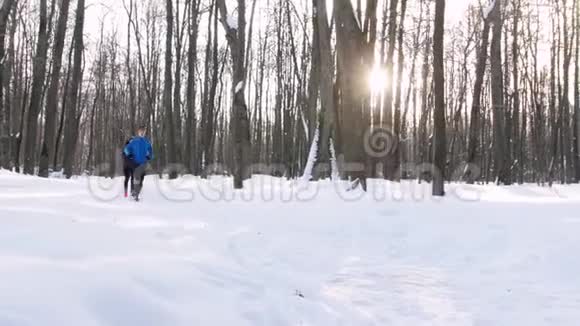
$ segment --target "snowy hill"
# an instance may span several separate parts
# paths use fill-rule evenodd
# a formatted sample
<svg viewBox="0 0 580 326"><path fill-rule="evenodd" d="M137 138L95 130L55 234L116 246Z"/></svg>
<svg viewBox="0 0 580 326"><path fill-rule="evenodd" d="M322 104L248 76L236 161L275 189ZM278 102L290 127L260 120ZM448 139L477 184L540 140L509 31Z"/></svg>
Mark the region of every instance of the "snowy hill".
<svg viewBox="0 0 580 326"><path fill-rule="evenodd" d="M29 178L0 170L0 326L41 325L45 326L212 325L443 325L505 326L520 325L578 325L580 312L580 188L576 186L541 188L533 185L504 188L492 186L470 187L453 185L442 202L427 197L428 187L405 182L402 187L380 181L370 184L370 194L336 192L341 188L324 181L303 190L296 184L278 179L258 176L248 184L254 191L218 193L223 179L215 178L209 182L187 177L171 183L147 176L142 202L136 203L119 197L122 182L83 178L71 180Z"/></svg>

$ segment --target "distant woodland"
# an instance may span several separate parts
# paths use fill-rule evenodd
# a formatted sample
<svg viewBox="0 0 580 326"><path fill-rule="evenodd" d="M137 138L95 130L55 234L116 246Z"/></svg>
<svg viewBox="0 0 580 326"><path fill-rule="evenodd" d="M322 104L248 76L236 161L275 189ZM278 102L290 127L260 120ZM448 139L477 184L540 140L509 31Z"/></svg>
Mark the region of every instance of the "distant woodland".
<svg viewBox="0 0 580 326"><path fill-rule="evenodd" d="M268 174L292 178L307 176L317 179L335 176L352 180L366 190L366 178L433 180L433 194L442 196L444 181L485 182L508 185L516 183L575 183L580 181L580 0L474 0L458 23L445 23L446 11L455 9L442 0L118 0L125 22L113 28L102 26L97 42L87 42L85 24L86 0L3 0L0 11L0 167L47 178L52 171L61 171L68 177L81 174L115 175L121 149L137 125L146 125L156 153L151 169L156 174L232 175L236 189L253 174Z"/></svg>

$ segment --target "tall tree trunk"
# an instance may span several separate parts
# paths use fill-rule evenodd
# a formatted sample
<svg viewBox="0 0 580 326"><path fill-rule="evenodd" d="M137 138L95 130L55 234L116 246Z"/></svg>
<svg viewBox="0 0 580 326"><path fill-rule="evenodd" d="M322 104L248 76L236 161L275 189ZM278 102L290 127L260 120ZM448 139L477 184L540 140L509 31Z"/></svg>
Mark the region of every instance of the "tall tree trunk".
<svg viewBox="0 0 580 326"><path fill-rule="evenodd" d="M176 139L173 116L172 101L171 92L172 94L172 51L173 29L173 5L172 7L173 0L166 0L166 23L167 27L166 34L165 61L165 69L163 99L163 106L165 110L165 119L166 141L167 145L166 149L167 159L169 164L176 164L176 148L175 143ZM169 175L170 179L175 179L177 176L177 171L172 168Z"/></svg>
<svg viewBox="0 0 580 326"><path fill-rule="evenodd" d="M312 30L311 57L311 62L308 86L307 105L308 115L309 113L308 138L311 143L314 139L315 134L318 127L316 114L317 112L317 104L320 92L319 91L319 84L321 83L320 72L320 64L321 60L320 55L320 40L318 20L319 15L318 10L317 0L312 0L312 9L313 13Z"/></svg>
<svg viewBox="0 0 580 326"><path fill-rule="evenodd" d="M210 66L212 57L212 45L214 43L214 37L212 37L212 26L216 21L213 14L218 12L216 0L212 0L209 9L209 16L207 24L206 40L204 60L203 92L201 102L201 122L200 126L204 126L200 130L200 144L198 154L198 168L202 168L201 172L202 176L205 176L205 167L209 149L208 140L208 134L213 132L213 112L209 112L214 108L209 106L210 98ZM211 119L207 118L211 115Z"/></svg>
<svg viewBox="0 0 580 326"><path fill-rule="evenodd" d="M320 133L318 143L317 156L318 162L315 168L315 179L331 176L331 167L330 163L331 151L330 145L332 140L336 144L336 137L333 137L336 129L336 106L334 94L334 68L331 47L331 32L328 20L326 0L316 0L317 15L316 20L313 24L316 24L318 32L317 38L318 42L320 69L320 81L319 85L321 106L319 124Z"/></svg>
<svg viewBox="0 0 580 326"><path fill-rule="evenodd" d="M475 169L478 144L480 143L478 136L481 132L481 115L483 108L481 101L481 97L487 61L487 54L489 42L490 20L489 12L484 18L484 24L481 36L481 44L478 55L475 80L473 95L470 118L469 136L468 141L467 165L464 176L468 184L472 184L476 181L475 178L477 177Z"/></svg>
<svg viewBox="0 0 580 326"><path fill-rule="evenodd" d="M49 86L47 92L47 99L45 117L44 135L42 144L39 168L39 176L44 177L48 177L49 163L54 155L54 140L56 132L56 120L58 100L58 90L60 82L60 72L62 65L62 54L63 54L70 0L61 0L60 6L60 10L54 42L52 64L52 70L50 77Z"/></svg>
<svg viewBox="0 0 580 326"><path fill-rule="evenodd" d="M572 160L569 143L571 138L569 130L570 122L569 84L570 84L569 78L570 74L569 72L572 56L572 54L569 37L569 33L567 0L562 0L563 29L563 68L562 66L563 77L562 94L560 102L561 118L561 126L562 130L561 135L562 143L561 145L562 155L565 159L563 161L563 179L566 184L570 175L569 167L571 166Z"/></svg>
<svg viewBox="0 0 580 326"><path fill-rule="evenodd" d="M394 132L396 141L399 143L401 135L401 107L402 79L404 67L404 24L407 4L407 0L401 0L401 19L399 24L398 43L397 75L394 110ZM390 160L393 161L393 167L390 169L394 172L400 170L401 156L401 144L398 144L395 152L393 156ZM400 179L401 175L390 175L388 179Z"/></svg>
<svg viewBox="0 0 580 326"><path fill-rule="evenodd" d="M132 133L136 128L136 111L135 96L136 98L135 83L133 77L133 68L131 62L131 22L133 18L133 0L130 0L129 5L129 9L127 10L128 16L127 29L126 58L125 62L127 73L127 87L129 91L129 125Z"/></svg>
<svg viewBox="0 0 580 326"><path fill-rule="evenodd" d="M175 4L175 63L174 79L173 98L173 110L175 141L175 149L176 163L185 163L182 156L183 147L182 138L183 140L182 127L181 93L182 89L181 85L182 61L183 36L186 17L184 16L182 20L180 20L180 1L176 1ZM189 3L186 3L183 12L185 16Z"/></svg>
<svg viewBox="0 0 580 326"><path fill-rule="evenodd" d="M504 92L501 52L501 39L503 18L502 15L502 0L496 0L494 8L491 13L493 22L491 50L490 48L492 101L493 111L494 157L494 167L498 184L510 184L509 170L510 168L507 158L509 154L507 146L505 130L505 115Z"/></svg>
<svg viewBox="0 0 580 326"><path fill-rule="evenodd" d="M315 154L317 154L320 143L320 131L317 124L318 120L316 116L317 112L317 105L320 92L319 90L321 81L320 74L320 40L318 22L318 7L317 0L312 0L312 40L310 48L311 52L311 63L309 75L306 105L306 109L308 116L308 140L310 143L310 149L303 176L307 178L313 177L313 170L316 163L314 160L320 156Z"/></svg>
<svg viewBox="0 0 580 326"><path fill-rule="evenodd" d="M429 141L428 138L427 121L430 110L430 103L431 99L429 95L431 90L431 85L429 75L430 71L429 66L430 59L429 58L432 46L432 42L431 37L427 37L426 44L423 48L423 56L422 73L421 77L422 81L421 92L421 111L419 125L417 150L418 152L419 162L426 163L431 161L431 153L425 150L428 146ZM426 18L428 22L431 20L430 4L426 4ZM426 27L426 35L431 35L431 24L429 22ZM418 179L421 180L421 175Z"/></svg>
<svg viewBox="0 0 580 326"><path fill-rule="evenodd" d="M8 20L14 4L16 0L4 0L0 9L0 58L3 58L0 61L0 168L9 168L10 144L12 141L11 129L9 123L10 113L9 115L10 108L4 98L4 96L9 97L10 94L4 94L5 86L5 80L6 72L5 74L6 54L5 39ZM11 24L17 24L14 20Z"/></svg>
<svg viewBox="0 0 580 326"><path fill-rule="evenodd" d="M284 85L286 80L285 73L283 69L284 58L283 51L284 36L283 31L282 24L277 24L276 29L276 48L275 63L276 85L274 110L273 142L273 148L272 159L274 164L282 164L284 154L287 150L284 146L284 142L283 119L283 108ZM282 1L279 0L276 11L277 20L281 22L282 20ZM278 177L282 171L275 171Z"/></svg>
<svg viewBox="0 0 580 326"><path fill-rule="evenodd" d="M360 146L365 143L364 135L369 126L363 103L367 103L370 96L368 85L365 81L368 71L364 61L364 50L368 45L364 39L364 35L357 21L350 0L335 0L334 7L336 22L336 35L337 41L336 45L337 65L337 88L339 96L338 100L340 116L338 129L341 136L341 147L345 163L349 164L349 168L344 171L346 176L355 182L353 186L360 184L366 192L366 179L370 153L365 152L365 146Z"/></svg>
<svg viewBox="0 0 580 326"><path fill-rule="evenodd" d="M574 154L575 172L576 182L580 182L580 4L578 0L575 0L576 18L576 38L575 59L574 86L574 99L575 104L574 113Z"/></svg>
<svg viewBox="0 0 580 326"><path fill-rule="evenodd" d="M199 11L201 0L193 0L194 3L190 5L189 28L188 61L187 72L186 109L187 114L185 135L186 139L185 144L185 150L186 160L190 173L197 175L199 174L196 154L197 152L197 121L195 105L197 92L196 83L197 49L197 45L199 21Z"/></svg>
<svg viewBox="0 0 580 326"><path fill-rule="evenodd" d="M446 157L447 151L446 147L445 106L445 88L444 84L445 80L444 73L444 30L445 8L445 0L436 0L435 17L433 40L433 60L434 66L433 70L435 105L433 117L434 117L434 131L433 162L434 166L433 191L433 196L445 196L444 185L446 165Z"/></svg>
<svg viewBox="0 0 580 326"><path fill-rule="evenodd" d="M387 76L386 89L384 97L384 103L382 119L382 123L388 127L386 128L391 128L393 123L392 102L393 104L393 84L394 76L393 72L394 60L394 53L396 45L397 10L398 0L390 0L388 27L388 43L386 61L386 72Z"/></svg>
<svg viewBox="0 0 580 326"><path fill-rule="evenodd" d="M10 29L9 43L7 57L1 72L2 74L2 86L5 88L3 97L4 101L0 105L4 106L5 114L4 118L6 122L6 128L8 136L8 143L4 150L6 151L7 166L8 170L13 168L15 161L14 153L16 146L16 142L19 137L14 134L15 126L14 120L16 110L13 110L13 107L18 105L17 102L16 97L18 85L17 78L14 78L14 82L12 82L16 68L15 64L16 60L16 48L15 39L16 31L18 26L17 21L17 1L13 6L13 10L11 10L11 19L12 23Z"/></svg>
<svg viewBox="0 0 580 326"><path fill-rule="evenodd" d="M75 159L76 148L79 129L79 118L77 115L78 100L80 92L79 88L82 80L82 64L84 45L83 35L85 11L85 0L78 0L76 13L75 24L73 35L74 48L72 74L71 82L67 97L68 98L67 109L64 131L64 162L63 167L65 176L69 178L74 174L73 170Z"/></svg>
<svg viewBox="0 0 580 326"><path fill-rule="evenodd" d="M55 146L55 152L53 165L56 170L58 165L60 144L61 144L67 110L67 97L65 96L62 101L61 110L59 120ZM74 39L69 50L67 65L67 71L63 88L66 95L68 95L69 86L72 70L72 64L74 49Z"/></svg>
<svg viewBox="0 0 580 326"><path fill-rule="evenodd" d="M550 91L549 108L549 119L551 148L550 155L551 155L548 170L548 177L550 186L552 185L555 167L557 163L558 145L558 137L559 131L556 110L556 59L557 53L556 48L559 44L557 44L556 35L554 35L552 39L550 62L550 83L549 87ZM551 18L552 30L556 32L554 17Z"/></svg>
<svg viewBox="0 0 580 326"><path fill-rule="evenodd" d="M25 138L24 155L24 174L34 174L34 170L36 162L36 144L38 128L38 118L42 104L44 81L45 81L46 67L49 37L48 32L47 0L40 0L39 22L39 26L36 51L33 68L33 78L29 108L27 118L27 133Z"/></svg>
<svg viewBox="0 0 580 326"><path fill-rule="evenodd" d="M523 157L519 156L519 147L521 146L519 137L520 133L520 106L519 83L519 70L518 66L519 48L518 38L521 0L513 0L514 17L513 20L512 43L512 61L513 83L514 87L513 94L513 106L512 113L513 119L512 126L513 130L512 137L512 151L515 156L517 161L515 173L517 175L518 183L523 183L521 170L522 170Z"/></svg>
<svg viewBox="0 0 580 326"><path fill-rule="evenodd" d="M203 152L202 157L204 161L204 169L202 173L202 177L207 177L209 167L214 163L215 157L215 150L214 152L216 133L216 96L219 79L219 68L220 64L219 60L218 27L218 7L214 0L212 8L213 14L208 22L210 30L213 23L213 31L208 39L206 65L206 76L208 76L208 83L205 90L206 103L202 109L202 148Z"/></svg>
<svg viewBox="0 0 580 326"><path fill-rule="evenodd" d="M234 160L234 166L233 170L234 180L234 188L239 189L243 188L243 180L250 178L250 169L249 165L251 161L250 132L250 127L247 107L244 92L246 86L245 83L246 70L245 63L245 30L246 24L245 15L246 11L245 0L238 0L238 15L237 26L230 26L228 13L225 0L218 0L217 3L220 11L222 24L226 33L226 38L230 48L233 70L232 82L233 106L231 124L233 140Z"/></svg>

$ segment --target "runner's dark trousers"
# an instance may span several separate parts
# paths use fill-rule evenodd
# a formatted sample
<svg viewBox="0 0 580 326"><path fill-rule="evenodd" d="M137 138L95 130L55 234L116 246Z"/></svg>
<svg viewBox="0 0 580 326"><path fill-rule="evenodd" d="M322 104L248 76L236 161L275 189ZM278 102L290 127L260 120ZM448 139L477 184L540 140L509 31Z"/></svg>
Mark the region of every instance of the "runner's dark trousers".
<svg viewBox="0 0 580 326"><path fill-rule="evenodd" d="M139 196L142 189L144 180L146 173L146 164L144 164L139 166L133 170L133 178L131 179L131 183L132 195L136 197L138 197Z"/></svg>

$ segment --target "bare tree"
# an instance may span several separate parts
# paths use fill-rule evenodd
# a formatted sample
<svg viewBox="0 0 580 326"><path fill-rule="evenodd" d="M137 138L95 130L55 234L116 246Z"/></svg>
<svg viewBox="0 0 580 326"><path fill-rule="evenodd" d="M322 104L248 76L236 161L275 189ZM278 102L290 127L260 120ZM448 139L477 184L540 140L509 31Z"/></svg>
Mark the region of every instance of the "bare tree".
<svg viewBox="0 0 580 326"><path fill-rule="evenodd" d="M243 188L243 180L250 177L249 165L251 161L250 157L251 153L250 142L250 130L248 112L244 94L246 73L245 60L245 30L246 24L245 15L246 11L245 0L238 0L238 12L237 23L233 23L235 19L229 16L225 0L217 0L217 4L220 12L222 25L225 31L230 51L233 69L232 83L233 99L232 118L231 122L233 135L234 165L233 173L234 177L234 188L239 189Z"/></svg>
<svg viewBox="0 0 580 326"><path fill-rule="evenodd" d="M575 35L576 37L575 58L574 81L574 101L575 105L574 110L574 122L573 124L574 128L573 139L575 171L575 176L576 182L580 182L580 4L578 0L575 0L574 3L576 11L575 17L576 27Z"/></svg>
<svg viewBox="0 0 580 326"><path fill-rule="evenodd" d="M36 151L36 146L38 127L38 118L42 104L43 94L43 90L45 79L46 69L47 53L49 45L48 20L47 0L40 0L39 22L39 26L34 64L32 88L27 118L27 132L25 140L24 153L24 174L34 174Z"/></svg>
<svg viewBox="0 0 580 326"><path fill-rule="evenodd" d="M470 165L466 169L465 177L468 183L474 183L477 176L474 175L474 166L476 163L476 159L477 149L479 141L478 136L481 132L481 118L482 108L481 97L486 67L489 41L490 21L491 18L489 13L485 13L483 19L483 29L481 33L481 43L478 54L475 79L470 118L470 122L468 143L467 164Z"/></svg>
<svg viewBox="0 0 580 326"><path fill-rule="evenodd" d="M303 5L289 1L251 1L250 21L246 27L246 0L208 0L122 1L128 18L126 40L119 41L116 29L102 28L100 38L85 49L78 8L72 40L66 41L70 0L5 0L0 7L0 58L0 116L0 166L20 168L22 158L28 174L33 172L38 162L42 177L63 161L68 177L82 168L95 174L114 175L113 169L98 172L98 163L115 163L120 146L138 122L149 126L157 155L152 167L160 173L166 163L185 163L193 174L205 176L216 173L233 174L236 189L250 176L249 163L282 163L286 170L272 170L272 175L334 177L333 168L365 189L367 177L385 176L390 179L413 178L413 171L398 173L399 161L434 164L439 175L434 175L434 195L444 194L443 182L454 179L452 172L465 162L469 164L462 177L469 183L479 181L504 183L554 180L565 183L580 180L580 120L578 74L580 22L578 0L554 0L549 6L517 0L483 0L471 5L464 18L448 24L441 35L443 1L373 0L334 0L334 11L328 13L328 0L312 0ZM392 129L399 152L376 158L361 145L368 130L373 136L380 126ZM386 80L383 91L368 86L368 76L380 65ZM543 66L542 50L551 45L549 65ZM217 169L213 163L223 163L228 169ZM418 179L433 180L425 172ZM252 24L254 16L260 17L260 24ZM226 46L219 39L225 30Z"/></svg>
<svg viewBox="0 0 580 326"><path fill-rule="evenodd" d="M447 148L446 147L445 112L444 68L443 54L444 40L445 0L436 0L435 17L433 40L433 61L434 69L433 77L435 98L434 119L434 135L433 158L434 167L433 192L433 196L445 196L444 186Z"/></svg>
<svg viewBox="0 0 580 326"><path fill-rule="evenodd" d="M336 107L334 95L334 69L331 46L331 30L328 21L326 0L316 0L316 11L317 19L313 22L317 27L318 34L317 37L318 43L320 68L320 76L325 76L320 78L320 98L321 102L320 125L320 136L318 150L318 161L324 165L316 168L316 177L319 178L329 175L327 171L330 171L330 148L331 138L336 143L335 131L336 125Z"/></svg>
<svg viewBox="0 0 580 326"><path fill-rule="evenodd" d="M201 131L201 160L203 160L204 168L201 176L206 177L209 172L207 168L214 162L215 155L214 151L216 134L216 95L219 82L219 61L218 26L218 13L219 9L216 0L213 0L210 9L211 14L208 23L208 38L206 47L205 70L205 78L204 98L202 110L202 123L203 128Z"/></svg>
<svg viewBox="0 0 580 326"><path fill-rule="evenodd" d="M502 0L496 0L493 9L491 13L493 22L491 47L490 51L492 95L493 111L494 149L494 165L497 182L501 184L510 184L509 170L510 170L505 126L504 81L502 66L501 51L501 40L503 20L502 13Z"/></svg>
<svg viewBox="0 0 580 326"><path fill-rule="evenodd" d="M173 0L166 0L166 36L165 59L165 79L163 95L163 104L165 111L165 122L166 138L165 140L167 145L166 152L168 163L173 164L177 163L176 158L176 148L175 143L176 139L172 105L172 99L171 95L172 89L172 52L173 30L173 8L172 4ZM173 169L170 174L170 178L173 179L177 177L177 171Z"/></svg>
<svg viewBox="0 0 580 326"><path fill-rule="evenodd" d="M521 165L523 162L522 151L519 149L521 145L519 137L520 123L520 104L519 81L519 70L518 66L519 50L519 27L521 4L521 0L513 0L513 6L514 14L513 19L512 42L512 54L513 90L513 107L512 112L513 122L513 130L511 138L513 139L512 150L516 158L516 171L518 182L523 184L523 175Z"/></svg>
<svg viewBox="0 0 580 326"><path fill-rule="evenodd" d="M371 115L369 104L371 97L371 92L366 79L374 63L374 56L369 54L373 52L375 44L376 27L371 17L376 15L376 6L374 1L370 1L365 14L366 27L361 26L357 20L350 2L336 0L335 4L336 32L337 79L336 92L338 92L337 101L337 107L339 115L337 124L340 136L336 143L340 144L337 153L344 156L344 162L350 164L348 171L344 171L345 175L355 181L352 186L361 185L362 189L366 191L366 177L372 173L371 160L377 159L364 150L365 132L370 129Z"/></svg>
<svg viewBox="0 0 580 326"><path fill-rule="evenodd" d="M3 58L0 61L0 168L9 168L10 144L12 140L12 136L10 133L9 118L8 120L10 107L6 105L5 96L9 96L11 94L4 94L5 80L4 81L5 72L6 54L5 39L8 20L16 2L15 0L4 0L0 9L0 58ZM13 20L12 25L17 24Z"/></svg>
<svg viewBox="0 0 580 326"><path fill-rule="evenodd" d="M54 142L56 131L56 120L58 100L58 89L60 82L60 72L62 65L62 56L64 48L64 40L65 40L70 0L61 0L60 5L60 10L54 42L52 58L52 68L47 94L47 98L44 129L44 135L41 150L39 169L39 176L44 177L48 177L49 163L54 155Z"/></svg>
<svg viewBox="0 0 580 326"><path fill-rule="evenodd" d="M77 112L77 108L80 90L80 86L82 78L82 61L84 46L83 35L85 11L85 0L78 0L75 21L75 25L73 35L74 48L72 74L71 84L67 94L68 100L66 117L64 131L64 160L63 168L65 176L69 179L74 173L73 168L74 164L79 130L79 121L80 117Z"/></svg>
<svg viewBox="0 0 580 326"><path fill-rule="evenodd" d="M394 60L394 53L396 45L397 17L397 12L398 0L390 0L389 4L388 35L387 33L388 41L386 60L386 64L387 84L384 99L384 104L382 122L387 125L388 128L392 127L393 121L392 103L393 101L393 84L394 76L393 72Z"/></svg>
<svg viewBox="0 0 580 326"><path fill-rule="evenodd" d="M196 78L197 56L197 44L199 24L199 15L201 0L193 0L193 4L190 4L188 23L188 38L187 63L187 79L186 102L186 129L184 133L185 139L185 156L187 165L191 173L197 175L199 172L197 168L198 166L196 155L197 151L197 126L196 103L197 87Z"/></svg>

